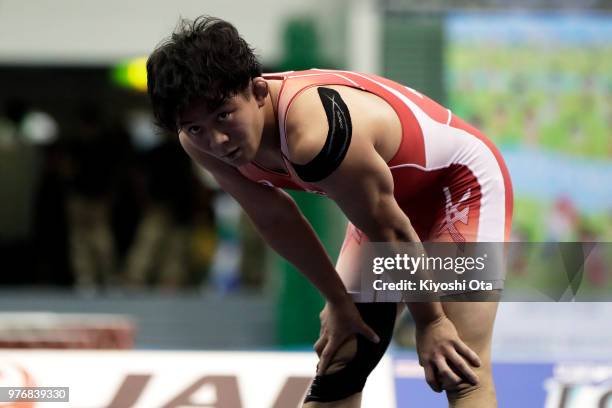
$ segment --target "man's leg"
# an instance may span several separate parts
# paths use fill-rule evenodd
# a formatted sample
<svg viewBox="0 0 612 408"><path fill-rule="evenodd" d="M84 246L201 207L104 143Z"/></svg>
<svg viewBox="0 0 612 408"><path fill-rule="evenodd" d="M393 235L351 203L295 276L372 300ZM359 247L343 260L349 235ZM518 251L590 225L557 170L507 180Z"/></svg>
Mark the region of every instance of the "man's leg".
<svg viewBox="0 0 612 408"><path fill-rule="evenodd" d="M465 383L460 384L451 390L447 390L447 396L450 407L455 408L488 408L497 407L497 402L491 367L491 344L494 322L498 304L494 302L469 302L456 301L452 302L444 302L443 307L446 314L454 324L461 339L474 351L479 355L482 363L481 367L474 369L479 378L479 384L475 386Z"/></svg>
<svg viewBox="0 0 612 408"><path fill-rule="evenodd" d="M352 337L349 341L345 342L338 350L331 361L329 366L325 373L326 374L332 374L340 371L354 358L357 350L357 341L355 337ZM327 402L310 401L304 404L302 408L359 408L361 405L361 397L362 393L358 392L346 398L337 401Z"/></svg>
<svg viewBox="0 0 612 408"><path fill-rule="evenodd" d="M315 377L308 391L303 408L357 408L361 406L361 392L368 376L378 363L389 345L393 333L398 307L404 306L391 303L357 303L356 305L365 323L375 331L380 338L380 343L375 344L361 336L351 338L338 349L325 373Z"/></svg>

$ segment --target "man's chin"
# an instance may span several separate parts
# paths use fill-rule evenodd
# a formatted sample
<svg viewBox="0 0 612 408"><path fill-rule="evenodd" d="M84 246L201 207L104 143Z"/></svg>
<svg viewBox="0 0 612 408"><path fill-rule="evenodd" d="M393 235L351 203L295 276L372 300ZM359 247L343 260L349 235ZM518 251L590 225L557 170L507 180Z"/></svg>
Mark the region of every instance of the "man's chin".
<svg viewBox="0 0 612 408"><path fill-rule="evenodd" d="M240 167L248 164L253 160L251 160L246 156L240 156L231 162L230 164L235 167Z"/></svg>
<svg viewBox="0 0 612 408"><path fill-rule="evenodd" d="M242 166L252 162L255 158L255 155L248 152L242 151L240 156L236 159L236 164L237 162L238 166Z"/></svg>

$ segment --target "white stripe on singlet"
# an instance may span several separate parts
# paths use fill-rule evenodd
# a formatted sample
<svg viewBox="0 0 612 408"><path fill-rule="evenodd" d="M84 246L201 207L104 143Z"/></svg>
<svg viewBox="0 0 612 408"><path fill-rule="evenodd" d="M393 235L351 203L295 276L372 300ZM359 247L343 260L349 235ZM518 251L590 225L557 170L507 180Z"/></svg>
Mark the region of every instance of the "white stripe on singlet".
<svg viewBox="0 0 612 408"><path fill-rule="evenodd" d="M304 74L298 75L291 75L287 77L290 78L298 78L302 77L321 76L332 75L341 78L357 87L362 88L360 85L353 80L343 75L339 74L335 72L327 72L323 73ZM314 69L320 71L322 70L316 69Z"/></svg>
<svg viewBox="0 0 612 408"><path fill-rule="evenodd" d="M358 73L347 72L377 84L393 94L411 109L422 130L425 148L425 158L426 164L423 170L430 171L451 166L455 164L464 165L473 173L481 187L482 198L480 208L478 232L477 241L505 241L505 184L502 171L493 152L480 139L464 130L452 127L435 121L410 99L398 91L374 79ZM400 164L392 168L404 166L417 167L412 164Z"/></svg>

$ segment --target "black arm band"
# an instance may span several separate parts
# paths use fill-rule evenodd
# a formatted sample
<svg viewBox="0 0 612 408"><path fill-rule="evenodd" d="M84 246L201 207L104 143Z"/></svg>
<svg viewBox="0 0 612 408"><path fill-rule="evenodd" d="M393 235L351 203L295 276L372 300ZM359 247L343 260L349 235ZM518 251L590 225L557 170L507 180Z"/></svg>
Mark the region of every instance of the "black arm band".
<svg viewBox="0 0 612 408"><path fill-rule="evenodd" d="M329 127L327 138L325 143L322 149L315 158L306 164L302 165L291 163L297 174L303 181L310 182L316 182L322 180L328 176L339 167L345 156L350 145L352 133L352 125L349 110L338 92L332 89L323 87L318 87L317 89L327 116Z"/></svg>

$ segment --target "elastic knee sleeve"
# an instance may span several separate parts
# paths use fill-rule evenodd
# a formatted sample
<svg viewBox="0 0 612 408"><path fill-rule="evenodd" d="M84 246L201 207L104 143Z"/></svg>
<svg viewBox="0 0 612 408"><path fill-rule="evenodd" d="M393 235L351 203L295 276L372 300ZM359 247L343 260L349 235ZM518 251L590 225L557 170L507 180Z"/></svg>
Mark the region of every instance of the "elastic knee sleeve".
<svg viewBox="0 0 612 408"><path fill-rule="evenodd" d="M384 354L390 342L393 332L397 309L397 305L393 303L355 303L364 322L376 332L380 339L378 344L373 343L361 335L357 335L357 350L354 358L350 361L340 370L332 374L319 375L315 376L306 395L305 402L315 401L320 402L329 402L341 400L362 391L368 376L378 363Z"/></svg>

